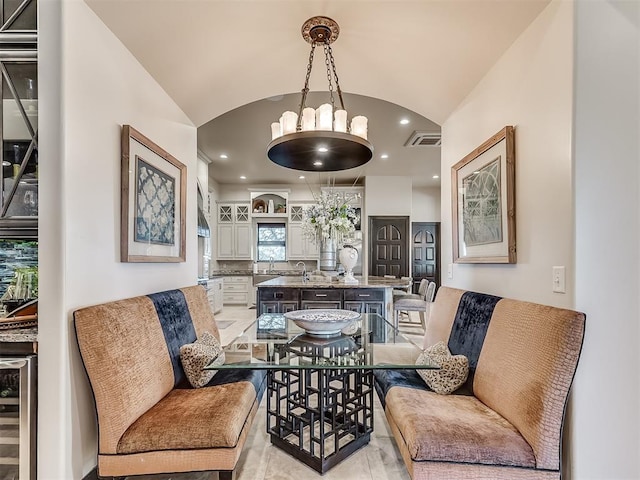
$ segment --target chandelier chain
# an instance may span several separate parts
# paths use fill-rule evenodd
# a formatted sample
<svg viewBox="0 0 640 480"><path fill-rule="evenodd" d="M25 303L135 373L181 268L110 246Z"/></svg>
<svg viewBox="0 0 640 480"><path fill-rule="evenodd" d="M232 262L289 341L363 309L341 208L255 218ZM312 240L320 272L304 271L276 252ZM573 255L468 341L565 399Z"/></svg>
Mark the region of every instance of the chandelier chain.
<svg viewBox="0 0 640 480"><path fill-rule="evenodd" d="M332 60L332 55L330 47L328 43L324 43L325 62L330 98L332 108L332 112L335 112L335 103L334 98L333 81L332 83L333 77L331 71L330 60Z"/></svg>
<svg viewBox="0 0 640 480"><path fill-rule="evenodd" d="M314 56L314 52L316 44L314 41L311 46L307 68L304 87L303 86L302 93L301 102L299 107L298 118L297 122L296 131L301 131L302 113L306 105L306 99L309 89L309 82L312 69L313 62Z"/></svg>
<svg viewBox="0 0 640 480"><path fill-rule="evenodd" d="M334 78L335 78L336 90L338 94L340 102L341 107L344 111L345 109L342 93L340 86L336 68L334 58L330 44L327 44L326 47L328 50L330 60Z"/></svg>

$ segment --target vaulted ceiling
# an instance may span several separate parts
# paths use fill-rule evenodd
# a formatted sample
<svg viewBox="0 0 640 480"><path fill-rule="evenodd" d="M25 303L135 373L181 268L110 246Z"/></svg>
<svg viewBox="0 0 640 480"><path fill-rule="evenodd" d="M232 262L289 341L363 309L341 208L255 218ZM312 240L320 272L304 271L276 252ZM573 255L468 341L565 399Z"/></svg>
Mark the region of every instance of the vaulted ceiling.
<svg viewBox="0 0 640 480"><path fill-rule="evenodd" d="M189 0L85 0L89 5L198 127L198 147L201 154L211 159L210 176L222 183L241 183L238 175L245 175L249 183L285 183L297 181L300 173L272 165L266 157L266 145L270 139L269 125L286 109L297 110L299 92L303 85L309 48L299 32L304 21L317 14L336 19L342 32L332 47L342 90L349 93L344 100L350 115L363 114L369 116L370 139L376 149L373 160L368 165L341 174L346 180L361 175L412 175L420 185L438 185L432 177L439 172L439 148L427 147L408 148L403 145L413 131L434 131L450 115L502 54L550 1L546 0L431 0L423 1L291 0L287 1ZM310 85L312 91L327 91L323 54L317 53ZM399 117L410 117L411 124L398 126ZM378 157L384 152L390 156L384 161ZM228 159L219 159L226 152Z"/></svg>

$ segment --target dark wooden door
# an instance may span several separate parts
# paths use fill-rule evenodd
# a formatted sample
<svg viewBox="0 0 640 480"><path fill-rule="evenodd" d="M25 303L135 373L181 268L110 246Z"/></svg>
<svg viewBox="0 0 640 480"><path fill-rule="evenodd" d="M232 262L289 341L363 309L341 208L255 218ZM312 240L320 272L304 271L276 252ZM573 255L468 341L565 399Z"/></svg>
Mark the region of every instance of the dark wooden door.
<svg viewBox="0 0 640 480"><path fill-rule="evenodd" d="M412 265L413 289L415 294L421 280L425 278L436 283L438 288L440 285L440 222L412 222L412 243L411 245L413 258Z"/></svg>
<svg viewBox="0 0 640 480"><path fill-rule="evenodd" d="M409 217L371 216L369 220L369 275L381 276L385 275L408 276L409 268L408 242L409 228Z"/></svg>

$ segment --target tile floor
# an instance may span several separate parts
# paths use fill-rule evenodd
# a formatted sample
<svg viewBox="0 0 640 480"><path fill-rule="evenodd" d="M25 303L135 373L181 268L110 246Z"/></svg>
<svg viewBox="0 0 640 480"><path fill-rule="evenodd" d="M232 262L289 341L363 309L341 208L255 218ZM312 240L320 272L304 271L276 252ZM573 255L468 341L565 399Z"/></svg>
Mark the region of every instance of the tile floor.
<svg viewBox="0 0 640 480"><path fill-rule="evenodd" d="M236 468L236 480L302 480L313 479L336 480L406 480L410 478L386 422L380 402L374 393L374 430L369 444L323 475L319 474L271 444L266 431L266 401L264 396ZM222 344L227 343L241 332L247 324L255 318L256 310L240 306L224 306L223 311L215 315L217 321L234 321L229 326L221 331ZM131 480L218 480L218 473L194 473L151 475L131 477ZM419 340L422 331L417 314L411 312L410 322L401 322L401 329Z"/></svg>

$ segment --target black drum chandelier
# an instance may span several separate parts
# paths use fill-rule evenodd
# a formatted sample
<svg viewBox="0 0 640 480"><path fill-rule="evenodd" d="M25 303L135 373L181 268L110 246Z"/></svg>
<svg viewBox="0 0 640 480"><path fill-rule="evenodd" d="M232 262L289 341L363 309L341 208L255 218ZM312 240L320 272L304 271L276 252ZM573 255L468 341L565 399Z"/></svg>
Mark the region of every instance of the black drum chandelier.
<svg viewBox="0 0 640 480"><path fill-rule="evenodd" d="M272 139L267 148L267 154L270 160L279 165L296 170L326 172L345 170L361 166L368 162L373 157L373 147L367 138L367 118L363 116L356 116L348 123L342 92L338 80L331 44L339 37L339 25L329 17L317 16L309 19L302 25L302 36L311 46L305 81L298 113L288 111L284 112L278 121L271 124ZM330 100L330 104L323 104L316 109L306 106L306 98L309 91L309 80L311 74L315 48L321 44L324 49ZM336 109L334 97L334 83L340 106Z"/></svg>

